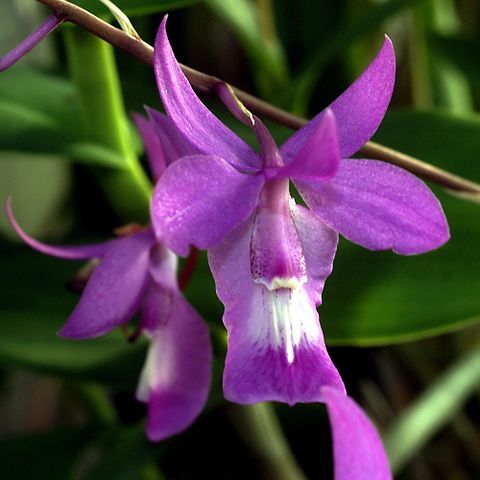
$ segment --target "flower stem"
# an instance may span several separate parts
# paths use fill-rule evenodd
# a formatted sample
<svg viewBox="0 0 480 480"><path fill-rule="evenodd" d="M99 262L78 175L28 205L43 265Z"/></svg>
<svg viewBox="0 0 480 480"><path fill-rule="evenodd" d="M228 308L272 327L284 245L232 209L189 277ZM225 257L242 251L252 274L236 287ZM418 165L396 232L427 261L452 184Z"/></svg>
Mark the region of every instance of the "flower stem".
<svg viewBox="0 0 480 480"><path fill-rule="evenodd" d="M264 471L263 477L278 480L307 480L305 475L296 461L291 451L272 406L266 402L248 406L233 405L230 410L234 425L254 455L258 457L262 464Z"/></svg>
<svg viewBox="0 0 480 480"><path fill-rule="evenodd" d="M124 108L122 95L116 67L113 49L109 44L85 31L75 27L68 29L65 33L66 48L72 77L77 86L88 134L97 142L120 153L125 160L125 170L103 169L98 171L98 177L113 206L123 220L135 220L143 222L147 220L151 185L136 156L132 146L132 138Z"/></svg>

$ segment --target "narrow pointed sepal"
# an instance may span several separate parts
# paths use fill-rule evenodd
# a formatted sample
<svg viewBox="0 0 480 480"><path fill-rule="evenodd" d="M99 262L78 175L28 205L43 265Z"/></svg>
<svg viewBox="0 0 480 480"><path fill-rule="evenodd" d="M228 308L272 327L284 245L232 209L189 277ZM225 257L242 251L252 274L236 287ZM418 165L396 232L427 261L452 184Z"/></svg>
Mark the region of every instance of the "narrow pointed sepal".
<svg viewBox="0 0 480 480"><path fill-rule="evenodd" d="M156 180L162 175L167 165L167 161L162 146L160 139L156 132L155 128L151 121L143 116L138 114L134 114L133 117L142 138L143 144L144 144L147 158L153 178Z"/></svg>
<svg viewBox="0 0 480 480"><path fill-rule="evenodd" d="M95 270L87 284L80 300L67 322L59 332L61 336L72 339L82 339L96 337L106 333L115 327L128 321L139 309L149 276L149 269L150 249L154 242L153 234L149 231L144 231L127 237L116 240Z"/></svg>
<svg viewBox="0 0 480 480"><path fill-rule="evenodd" d="M362 410L354 401L343 392L327 387L323 389L323 401L327 406L332 431L334 460L334 480L392 480L392 475L387 456L380 437L375 427Z"/></svg>
<svg viewBox="0 0 480 480"><path fill-rule="evenodd" d="M167 166L171 164L174 161L182 157L201 153L191 145L187 138L180 132L170 118L164 114L150 107L145 107L150 121L154 128L163 150Z"/></svg>
<svg viewBox="0 0 480 480"><path fill-rule="evenodd" d="M182 133L200 153L220 156L237 168L245 169L260 168L260 159L253 149L209 111L196 95L182 71L175 57L169 42L166 31L167 16L164 16L156 37L154 52L154 67L159 91L166 110L171 120Z"/></svg>
<svg viewBox="0 0 480 480"><path fill-rule="evenodd" d="M328 107L333 111L337 124L341 158L347 158L356 152L372 137L379 126L390 102L395 82L395 55L393 45L390 39L386 36L383 46L375 58L356 81ZM299 153L321 121L324 114L323 110L307 124L286 141L281 148L281 152L287 164Z"/></svg>
<svg viewBox="0 0 480 480"><path fill-rule="evenodd" d="M88 260L94 258L103 257L113 245L115 241L107 241L102 243L90 245L76 245L66 246L60 245L51 245L38 241L27 234L20 226L17 222L14 216L11 205L11 199L9 198L6 203L6 210L7 216L12 227L19 237L30 247L39 252L47 255L64 259L77 260Z"/></svg>
<svg viewBox="0 0 480 480"><path fill-rule="evenodd" d="M297 155L284 167L279 169L275 173L274 178L291 178L294 180L304 180L319 181L331 179L335 176L338 170L340 162L340 152L335 117L331 109L327 109L311 135Z"/></svg>

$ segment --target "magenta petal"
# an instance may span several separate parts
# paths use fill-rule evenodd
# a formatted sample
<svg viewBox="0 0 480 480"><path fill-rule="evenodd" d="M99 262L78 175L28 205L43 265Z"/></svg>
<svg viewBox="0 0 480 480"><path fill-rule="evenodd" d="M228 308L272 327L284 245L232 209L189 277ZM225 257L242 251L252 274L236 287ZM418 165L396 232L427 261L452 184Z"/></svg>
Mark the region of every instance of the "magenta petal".
<svg viewBox="0 0 480 480"><path fill-rule="evenodd" d="M358 405L344 393L328 387L323 390L324 398L329 414L333 440L335 480L391 480L392 476L387 457L380 436L372 423Z"/></svg>
<svg viewBox="0 0 480 480"><path fill-rule="evenodd" d="M216 244L237 225L247 218L255 207L264 181L263 176L239 173L230 164L218 157L202 155L181 158L175 162L168 168L155 187L151 207L153 225L157 236L179 255L187 255L190 243L200 249L206 249Z"/></svg>
<svg viewBox="0 0 480 480"><path fill-rule="evenodd" d="M230 164L242 169L257 169L261 167L260 159L253 149L242 140L207 109L194 92L185 76L181 70L173 52L166 33L166 22L167 18L165 15L159 28L155 42L154 57L154 67L159 91L166 110L173 123L200 153L217 155L227 160Z"/></svg>
<svg viewBox="0 0 480 480"><path fill-rule="evenodd" d="M159 138L156 133L154 125L146 118L138 114L134 114L133 117L138 128L144 144L148 160L153 177L156 180L162 175L167 165L167 161Z"/></svg>
<svg viewBox="0 0 480 480"><path fill-rule="evenodd" d="M86 260L98 257L103 257L106 253L113 245L113 241L109 241L98 244L73 246L56 246L45 244L34 239L21 229L21 228L14 217L11 205L11 200L7 198L6 207L6 212L11 225L15 231L24 242L32 248L44 254L65 259L78 260Z"/></svg>
<svg viewBox="0 0 480 480"><path fill-rule="evenodd" d="M153 281L156 282L159 286L171 289L178 289L177 277L178 261L178 257L171 251L158 241L152 248L150 252L150 266L149 270Z"/></svg>
<svg viewBox="0 0 480 480"><path fill-rule="evenodd" d="M317 305L321 304L322 298L322 293L326 279L332 273L334 259L338 243L338 234L329 228L317 217L309 210L301 206L296 206L291 209L294 222L301 242L306 264L307 276L307 281L304 287L313 303Z"/></svg>
<svg viewBox="0 0 480 480"><path fill-rule="evenodd" d="M333 180L323 183L297 182L298 189L309 207L317 215L331 228L337 231L351 241L371 250L391 249L397 253L406 255L423 253L439 247L449 239L448 225L439 201L422 181L401 168L377 160L342 160L338 174Z"/></svg>
<svg viewBox="0 0 480 480"><path fill-rule="evenodd" d="M264 285L254 283L251 278L250 247L253 223L251 219L235 229L221 244L209 250L209 263L216 282L218 296L225 306L224 321L228 331L228 348L223 382L225 398L237 403L248 404L265 401L277 401L289 403L321 401L323 387L328 384L343 391L343 383L326 350L322 332L318 320L318 314L305 289L299 288L290 290L286 288L269 291Z"/></svg>
<svg viewBox="0 0 480 480"><path fill-rule="evenodd" d="M158 137L164 153L167 165L182 157L202 153L194 148L181 132L177 128L171 120L164 114L156 110L146 106L146 111Z"/></svg>
<svg viewBox="0 0 480 480"><path fill-rule="evenodd" d="M129 320L139 308L148 277L149 258L150 248L154 241L151 231L145 231L117 240L95 269L87 285L77 306L68 320L59 333L61 336L74 339L84 339L98 336Z"/></svg>
<svg viewBox="0 0 480 480"><path fill-rule="evenodd" d="M165 297L166 289L157 286L150 289L145 301L143 314L153 318L147 319L146 324L156 325L156 329L149 332L151 343L137 391L137 399L148 403L147 435L151 441L159 441L184 430L190 426L200 413L207 401L211 378L211 366L212 352L208 330L202 319L177 291L170 290L171 303L168 310L160 309L157 299Z"/></svg>
<svg viewBox="0 0 480 480"><path fill-rule="evenodd" d="M349 157L360 149L374 134L384 116L392 95L395 79L395 55L392 43L387 36L382 48L373 61L355 82L329 106L336 118L340 148L341 158ZM321 121L325 111L322 111L305 126L288 139L282 147L281 152L287 163L297 156Z"/></svg>
<svg viewBox="0 0 480 480"><path fill-rule="evenodd" d="M220 99L232 114L240 121L248 126L253 127L255 123L255 119L253 115L244 105L238 98L235 94L233 88L225 82L221 82L215 85L216 92Z"/></svg>
<svg viewBox="0 0 480 480"><path fill-rule="evenodd" d="M340 162L339 141L337 135L337 130L335 118L332 110L327 109L314 129L310 138L308 138L300 151L286 166L278 171L274 178L291 178L295 180L322 180L329 179L335 176L338 170Z"/></svg>

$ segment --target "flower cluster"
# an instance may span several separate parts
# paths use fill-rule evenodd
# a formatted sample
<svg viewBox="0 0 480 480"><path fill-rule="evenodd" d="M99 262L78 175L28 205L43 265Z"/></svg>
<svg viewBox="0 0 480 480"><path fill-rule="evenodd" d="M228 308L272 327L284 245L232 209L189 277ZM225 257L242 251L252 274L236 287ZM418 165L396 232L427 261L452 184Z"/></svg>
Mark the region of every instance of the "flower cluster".
<svg viewBox="0 0 480 480"><path fill-rule="evenodd" d="M390 249L402 255L416 254L435 249L449 239L448 225L438 201L422 181L400 168L374 160L350 158L373 136L385 113L392 94L395 76L394 49L388 37L377 56L360 77L334 102L278 148L262 121L243 107L226 84L217 85L218 94L232 114L253 129L260 147L257 153L209 111L197 97L178 65L166 35L166 17L158 30L154 53L154 67L159 90L168 116L148 108L148 118L136 117L156 182L151 205L151 227L96 246L54 247L37 242L20 229L7 205L11 224L26 243L43 253L69 259L101 258L78 304L60 334L77 340L98 336L127 321L139 310L141 331L152 341L136 395L149 406L148 435L154 441L182 431L196 418L206 402L210 380L211 348L206 325L183 297L176 282L177 255L187 256L191 245L206 250L218 295L225 307L223 319L228 332L228 349L223 382L225 398L242 405L274 400L292 405L299 402L321 402L327 405L333 436L336 480L386 480L392 477L378 433L361 409L349 398L342 380L327 351L316 307L321 303L324 284L332 269L339 233L355 243L372 250ZM289 192L291 180L306 204L298 206Z"/></svg>
<svg viewBox="0 0 480 480"><path fill-rule="evenodd" d="M89 280L78 304L59 334L64 337L77 340L100 336L129 321L136 313L140 312L139 330L151 341L137 390L137 399L148 404L147 434L151 440L162 440L187 428L200 413L206 402L210 385L212 352L208 329L200 316L185 299L179 289L176 276L178 260L177 256L156 238L151 227L141 228L123 237L95 245L69 246L52 246L41 243L27 235L16 222L8 201L7 214L14 229L29 246L45 254L65 259L78 260L100 259ZM146 147L153 177L158 178L162 175L167 165L185 153L185 145L168 119L162 114L155 112L155 130L150 122L138 115L135 119Z"/></svg>

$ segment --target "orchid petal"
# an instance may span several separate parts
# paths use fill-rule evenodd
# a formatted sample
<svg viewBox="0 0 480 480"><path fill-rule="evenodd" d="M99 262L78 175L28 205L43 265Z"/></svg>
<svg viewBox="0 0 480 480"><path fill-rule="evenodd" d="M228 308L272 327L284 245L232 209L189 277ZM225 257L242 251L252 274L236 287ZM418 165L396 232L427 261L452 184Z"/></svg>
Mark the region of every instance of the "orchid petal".
<svg viewBox="0 0 480 480"><path fill-rule="evenodd" d="M156 133L154 125L146 118L138 114L134 114L133 117L142 138L145 148L148 160L153 177L156 180L162 175L167 165L167 161L162 147L162 143Z"/></svg>
<svg viewBox="0 0 480 480"><path fill-rule="evenodd" d="M169 118L164 114L156 110L146 106L146 111L158 137L168 165L179 158L200 153L197 148L195 149Z"/></svg>
<svg viewBox="0 0 480 480"><path fill-rule="evenodd" d="M338 234L329 228L317 217L309 210L301 206L296 206L291 209L293 219L301 242L306 265L307 277L307 281L304 287L313 304L317 305L321 304L324 285L326 280L333 270L333 263L338 243Z"/></svg>
<svg viewBox="0 0 480 480"><path fill-rule="evenodd" d="M353 84L329 106L335 116L337 123L341 157L346 158L358 151L374 134L384 116L392 95L395 79L395 54L391 40L386 36L385 41L381 50L367 68ZM307 124L286 141L280 149L286 163L288 163L297 156L312 134L325 114L325 110L317 115Z"/></svg>
<svg viewBox="0 0 480 480"><path fill-rule="evenodd" d="M59 333L61 336L74 339L81 339L99 336L130 319L139 308L148 277L149 257L150 249L155 239L150 231L146 231L116 240L114 244L94 271L86 286L79 303L70 317Z"/></svg>
<svg viewBox="0 0 480 480"><path fill-rule="evenodd" d="M156 287L149 289L145 300L142 321L150 325L155 325L155 329L149 332L151 343L137 391L137 399L148 403L147 435L151 441L159 441L185 430L199 415L207 400L211 377L211 368L212 352L208 330L202 319L177 291ZM170 292L170 303L165 311L165 303L158 303L158 298L166 298ZM145 316L151 317L145 320Z"/></svg>
<svg viewBox="0 0 480 480"><path fill-rule="evenodd" d="M154 52L154 67L159 91L166 110L170 118L176 126L189 141L200 153L219 155L232 165L245 170L259 169L261 165L261 160L251 147L242 140L207 109L194 92L182 71L174 55L166 33L166 21L168 17L164 16L156 37Z"/></svg>
<svg viewBox="0 0 480 480"><path fill-rule="evenodd" d="M342 160L338 175L329 182L320 183L306 182L297 182L298 189L310 209L330 227L355 243L372 250L392 249L396 253L407 255L423 253L439 247L449 239L448 225L439 202L425 184L407 171L384 162L373 160Z"/></svg>
<svg viewBox="0 0 480 480"><path fill-rule="evenodd" d="M151 249L150 254L150 263L149 270L153 281L159 286L172 289L178 289L177 277L178 263L178 257L161 243L157 242Z"/></svg>
<svg viewBox="0 0 480 480"><path fill-rule="evenodd" d="M206 249L216 244L237 225L248 217L257 204L259 194L264 182L263 175L249 175L240 173L224 160L214 156L199 155L181 158L175 162L168 168L155 187L152 202L152 221L157 237L163 241L178 255L187 255L189 243L200 249Z"/></svg>
<svg viewBox="0 0 480 480"><path fill-rule="evenodd" d="M327 386L323 391L324 396L323 400L326 404L328 409L333 439L334 462L335 480L391 480L392 476L387 457L379 435L373 424L357 404L350 398L343 393Z"/></svg>
<svg viewBox="0 0 480 480"><path fill-rule="evenodd" d="M327 109L324 113L311 134L297 155L284 167L278 170L273 178L291 178L295 180L324 180L329 179L335 176L338 170L340 162L339 142L337 132L335 117L331 109Z"/></svg>
<svg viewBox="0 0 480 480"><path fill-rule="evenodd" d="M224 373L224 393L226 398L237 403L248 404L265 401L279 401L288 403L320 401L322 397L321 389L327 384L344 391L343 383L327 352L315 307L306 290L301 288L293 289L283 288L271 291L262 284L254 283L251 276L250 253L253 220L248 220L238 227L219 245L209 250L209 263L216 282L218 296L225 306L224 321L228 331L228 349Z"/></svg>
<svg viewBox="0 0 480 480"><path fill-rule="evenodd" d="M97 244L89 245L65 246L56 246L43 243L29 236L19 225L14 217L11 205L11 199L7 199L6 206L6 212L11 225L15 231L24 242L32 248L44 254L64 259L79 260L86 260L98 257L103 257L113 245L115 241L109 241Z"/></svg>

